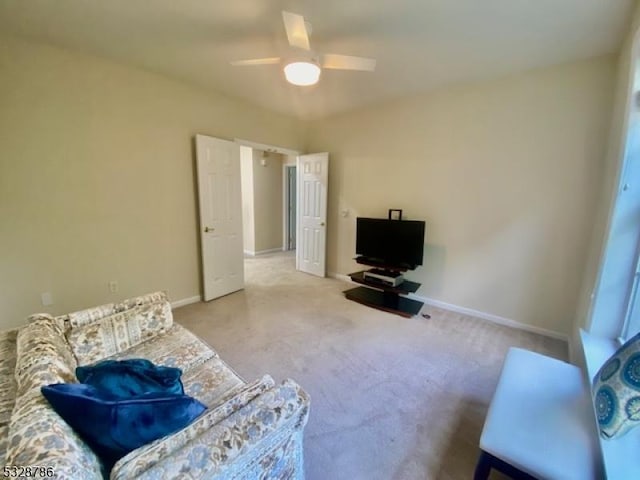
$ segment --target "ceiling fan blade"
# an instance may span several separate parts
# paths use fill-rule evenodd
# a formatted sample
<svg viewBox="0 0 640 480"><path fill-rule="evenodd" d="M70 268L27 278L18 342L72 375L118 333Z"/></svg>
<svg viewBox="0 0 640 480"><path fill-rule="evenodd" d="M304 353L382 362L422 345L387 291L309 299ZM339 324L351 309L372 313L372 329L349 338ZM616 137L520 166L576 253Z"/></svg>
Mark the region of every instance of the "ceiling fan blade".
<svg viewBox="0 0 640 480"><path fill-rule="evenodd" d="M250 66L267 65L276 64L280 63L280 57L270 57L268 58L250 59L242 60L238 60L232 61L229 63L233 66Z"/></svg>
<svg viewBox="0 0 640 480"><path fill-rule="evenodd" d="M309 37L303 16L286 11L282 11L283 20L289 43L292 46L308 50L310 50Z"/></svg>
<svg viewBox="0 0 640 480"><path fill-rule="evenodd" d="M322 67L329 69L353 70L362 71L374 71L376 66L376 60L368 58L335 54L323 54L323 60Z"/></svg>

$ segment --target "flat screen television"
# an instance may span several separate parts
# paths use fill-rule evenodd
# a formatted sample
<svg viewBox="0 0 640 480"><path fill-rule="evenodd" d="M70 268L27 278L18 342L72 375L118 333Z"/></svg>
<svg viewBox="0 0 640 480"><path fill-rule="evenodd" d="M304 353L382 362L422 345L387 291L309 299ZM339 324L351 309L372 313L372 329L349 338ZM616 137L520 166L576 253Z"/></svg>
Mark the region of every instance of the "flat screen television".
<svg viewBox="0 0 640 480"><path fill-rule="evenodd" d="M425 222L413 220L394 220L357 217L356 248L357 262L387 267L412 270L423 263L424 238L425 234Z"/></svg>

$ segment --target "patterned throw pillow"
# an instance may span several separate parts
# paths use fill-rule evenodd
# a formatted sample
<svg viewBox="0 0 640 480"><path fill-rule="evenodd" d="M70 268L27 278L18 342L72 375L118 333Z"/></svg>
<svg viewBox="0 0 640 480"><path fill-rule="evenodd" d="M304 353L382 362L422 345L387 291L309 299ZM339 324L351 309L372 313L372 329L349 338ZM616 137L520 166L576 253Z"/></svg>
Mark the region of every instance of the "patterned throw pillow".
<svg viewBox="0 0 640 480"><path fill-rule="evenodd" d="M120 313L138 306L154 303L168 301L168 296L163 290L127 299L119 303L111 303L98 306L56 317L57 321L63 324L66 330L85 326L117 313Z"/></svg>
<svg viewBox="0 0 640 480"><path fill-rule="evenodd" d="M640 424L640 333L629 340L610 358L603 365L593 379L593 398L601 436L605 438L611 438L622 435L634 427Z"/></svg>
<svg viewBox="0 0 640 480"><path fill-rule="evenodd" d="M67 339L76 358L78 365L87 365L126 350L170 329L173 324L173 318L170 303L166 301L162 301L142 305L105 317L93 322L68 330Z"/></svg>

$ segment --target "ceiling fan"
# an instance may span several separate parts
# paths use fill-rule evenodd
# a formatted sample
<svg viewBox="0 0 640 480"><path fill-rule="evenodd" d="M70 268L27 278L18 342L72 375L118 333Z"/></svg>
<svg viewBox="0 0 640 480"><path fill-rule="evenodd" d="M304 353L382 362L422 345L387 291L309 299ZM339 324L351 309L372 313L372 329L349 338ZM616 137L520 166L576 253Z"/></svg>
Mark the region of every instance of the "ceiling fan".
<svg viewBox="0 0 640 480"><path fill-rule="evenodd" d="M320 61L318 56L310 49L309 36L311 32L311 25L305 21L303 15L282 11L283 20L288 40L290 46L306 51L303 55L296 55L286 58L274 57L231 61L232 66L256 66L261 65L284 64L284 74L288 82L300 86L313 85L317 83L322 69L331 69L365 71L375 71L376 59L336 54L323 54Z"/></svg>

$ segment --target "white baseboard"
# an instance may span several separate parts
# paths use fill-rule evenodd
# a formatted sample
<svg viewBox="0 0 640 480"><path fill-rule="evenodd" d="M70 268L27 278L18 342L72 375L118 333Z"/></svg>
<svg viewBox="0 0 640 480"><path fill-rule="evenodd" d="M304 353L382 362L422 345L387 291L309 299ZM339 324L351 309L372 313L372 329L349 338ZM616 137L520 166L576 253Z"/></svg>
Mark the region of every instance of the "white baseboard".
<svg viewBox="0 0 640 480"><path fill-rule="evenodd" d="M328 277L347 282L352 283L353 283L348 275L341 274L333 272L327 272Z"/></svg>
<svg viewBox="0 0 640 480"><path fill-rule="evenodd" d="M432 306L446 310L471 316L492 322L498 324L507 326L518 329L535 333L557 339L568 341L568 336L562 333L547 329L530 325L493 314L451 304L415 294L409 294L408 297L425 303ZM351 281L349 276L333 272L329 272L327 276L340 280L356 284L356 282Z"/></svg>
<svg viewBox="0 0 640 480"><path fill-rule="evenodd" d="M275 248L259 251L255 252L255 255L260 255L272 253L280 252L282 251L282 247L277 247L279 248Z"/></svg>
<svg viewBox="0 0 640 480"><path fill-rule="evenodd" d="M244 254L247 255L251 256L255 256L272 253L279 252L283 251L282 247L277 247L279 248L267 249L268 250L254 251L244 250Z"/></svg>
<svg viewBox="0 0 640 480"><path fill-rule="evenodd" d="M186 298L172 302L171 301L171 305L172 309L178 308L184 306L200 302L202 298L198 295L199 296L195 296Z"/></svg>
<svg viewBox="0 0 640 480"><path fill-rule="evenodd" d="M567 335L559 332L527 324L514 320L489 313L476 310L451 304L419 295L411 294L407 296L416 300L422 301L427 304L433 306L454 312L463 314L475 317L495 323L530 332L561 340L568 341Z"/></svg>

